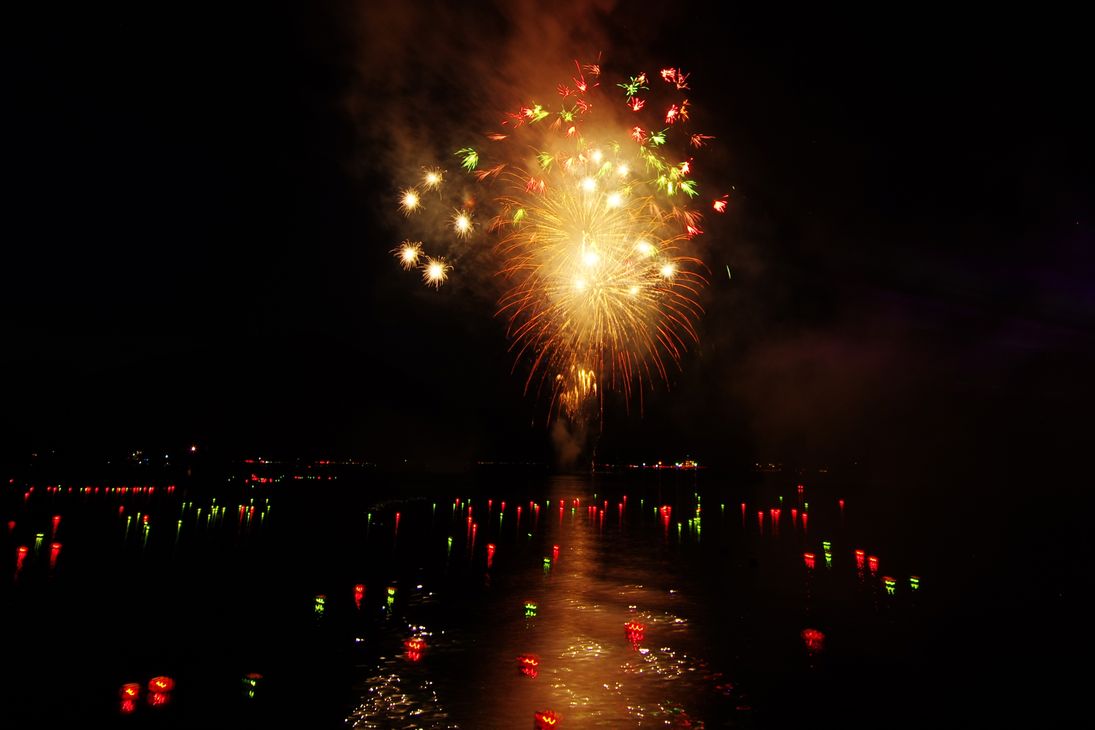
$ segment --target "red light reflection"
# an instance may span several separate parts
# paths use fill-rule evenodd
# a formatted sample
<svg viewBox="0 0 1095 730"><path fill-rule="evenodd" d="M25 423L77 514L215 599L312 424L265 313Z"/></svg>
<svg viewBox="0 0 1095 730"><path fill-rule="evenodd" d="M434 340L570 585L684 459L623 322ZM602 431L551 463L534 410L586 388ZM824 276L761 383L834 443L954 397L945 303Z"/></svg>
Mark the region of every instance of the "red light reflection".
<svg viewBox="0 0 1095 730"><path fill-rule="evenodd" d="M807 568L811 569L815 568L815 553L805 552L804 557L805 564Z"/></svg>
<svg viewBox="0 0 1095 730"><path fill-rule="evenodd" d="M856 565L859 570L863 570L865 563L865 551L857 549L855 552L855 557Z"/></svg>
<svg viewBox="0 0 1095 730"><path fill-rule="evenodd" d="M645 632L645 625L637 621L629 621L624 624L625 634L629 642L634 645L644 640Z"/></svg>
<svg viewBox="0 0 1095 730"><path fill-rule="evenodd" d="M489 569L492 565L493 558L496 550L495 544L491 543L487 545L487 566Z"/></svg>
<svg viewBox="0 0 1095 730"><path fill-rule="evenodd" d="M879 560L877 556L869 556L868 559L869 568L872 573L877 573L879 565Z"/></svg>

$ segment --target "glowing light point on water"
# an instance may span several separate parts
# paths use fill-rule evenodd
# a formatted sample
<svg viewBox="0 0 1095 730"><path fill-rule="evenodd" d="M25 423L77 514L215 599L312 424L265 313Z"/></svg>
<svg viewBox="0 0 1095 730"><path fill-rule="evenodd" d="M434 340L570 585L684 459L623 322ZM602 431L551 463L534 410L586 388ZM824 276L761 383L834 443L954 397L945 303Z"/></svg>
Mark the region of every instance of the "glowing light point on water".
<svg viewBox="0 0 1095 730"><path fill-rule="evenodd" d="M804 555L804 561L807 568L811 569L815 568L815 554L807 551Z"/></svg>
<svg viewBox="0 0 1095 730"><path fill-rule="evenodd" d="M129 714L135 711L141 688L140 683L128 683L122 685L120 692L121 699L120 712L123 714Z"/></svg>
<svg viewBox="0 0 1095 730"><path fill-rule="evenodd" d="M37 533L35 537L35 541L34 548L36 554L38 554L42 545L44 538L44 533Z"/></svg>
<svg viewBox="0 0 1095 730"><path fill-rule="evenodd" d="M825 635L820 631L808 627L801 632L801 637L809 654L814 654L819 653L823 650L824 646Z"/></svg>
<svg viewBox="0 0 1095 730"><path fill-rule="evenodd" d="M249 699L254 699L257 688L258 682L263 678L262 674L255 672L244 675L243 680L244 691Z"/></svg>
<svg viewBox="0 0 1095 730"><path fill-rule="evenodd" d="M545 575L549 574L551 570L552 563L551 558L547 557L543 557L543 571Z"/></svg>
<svg viewBox="0 0 1095 730"><path fill-rule="evenodd" d="M537 711L534 715L536 726L536 730L549 730L560 726L561 716L552 710L545 710L543 711Z"/></svg>
<svg viewBox="0 0 1095 730"><path fill-rule="evenodd" d="M366 588L365 584L356 584L353 590L355 606L360 611L365 594Z"/></svg>
<svg viewBox="0 0 1095 730"><path fill-rule="evenodd" d="M519 671L522 675L534 678L538 676L538 672L539 658L531 654L522 654L517 657Z"/></svg>
<svg viewBox="0 0 1095 730"><path fill-rule="evenodd" d="M61 515L53 515L52 520L51 539L56 536L57 531L61 520Z"/></svg>
<svg viewBox="0 0 1095 730"><path fill-rule="evenodd" d="M326 595L320 594L315 596L314 603L314 612L316 616L323 616L325 611Z"/></svg>
<svg viewBox="0 0 1095 730"><path fill-rule="evenodd" d="M888 595L894 595L896 588L896 580L889 576L884 576L883 581Z"/></svg>
<svg viewBox="0 0 1095 730"><path fill-rule="evenodd" d="M396 586L389 586L387 589L386 605L390 611L393 608L395 600L396 592Z"/></svg>
<svg viewBox="0 0 1095 730"><path fill-rule="evenodd" d="M419 636L415 636L405 641L404 645L406 649L406 655L409 660L413 662L419 661L422 657L423 652L427 646L425 640Z"/></svg>
<svg viewBox="0 0 1095 730"><path fill-rule="evenodd" d="M856 565L859 570L863 569L865 565L865 551L858 549L854 551Z"/></svg>
<svg viewBox="0 0 1095 730"><path fill-rule="evenodd" d="M827 552L831 550L831 542L829 541L822 541L823 550Z"/></svg>
<svg viewBox="0 0 1095 730"><path fill-rule="evenodd" d="M22 569L26 556L29 551L28 546L19 546L17 549L17 560L16 571L18 572Z"/></svg>
<svg viewBox="0 0 1095 730"><path fill-rule="evenodd" d="M487 566L489 569L492 565L493 558L496 551L496 545L490 542L487 546Z"/></svg>
<svg viewBox="0 0 1095 730"><path fill-rule="evenodd" d="M51 546L49 566L51 570L55 568L58 557L62 547L61 542L52 542Z"/></svg>
<svg viewBox="0 0 1095 730"><path fill-rule="evenodd" d="M172 691L175 686L175 682L172 677L164 676L153 677L149 682L148 687L149 692L153 692L166 693Z"/></svg>
<svg viewBox="0 0 1095 730"><path fill-rule="evenodd" d="M525 618L531 618L536 617L537 613L538 607L537 603L530 601L525 601L524 606Z"/></svg>
<svg viewBox="0 0 1095 730"><path fill-rule="evenodd" d="M453 542L453 537L448 535L447 540L447 555L451 555L452 546Z"/></svg>
<svg viewBox="0 0 1095 730"><path fill-rule="evenodd" d="M829 551L824 551L824 555L826 567L832 569L832 553Z"/></svg>
<svg viewBox="0 0 1095 730"><path fill-rule="evenodd" d="M915 576L910 576L909 581L911 589L915 591L920 589L920 581L919 577Z"/></svg>
<svg viewBox="0 0 1095 730"><path fill-rule="evenodd" d="M879 563L879 559L875 556L868 556L868 564L871 572L875 574L878 570Z"/></svg>

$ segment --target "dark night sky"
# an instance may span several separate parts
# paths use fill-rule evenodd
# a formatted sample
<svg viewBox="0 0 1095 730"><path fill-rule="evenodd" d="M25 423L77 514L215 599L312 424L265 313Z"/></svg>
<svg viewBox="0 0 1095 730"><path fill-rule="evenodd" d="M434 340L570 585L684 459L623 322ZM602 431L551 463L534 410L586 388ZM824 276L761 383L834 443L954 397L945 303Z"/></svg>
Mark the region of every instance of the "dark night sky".
<svg viewBox="0 0 1095 730"><path fill-rule="evenodd" d="M0 266L1 422L8 450L92 444L110 447L203 440L235 449L336 452L377 459L430 453L453 464L478 458L540 458L551 449L540 405L523 396L490 302L456 286L433 293L406 284L387 252L402 236L386 212L399 185L385 174L389 135L430 97L438 136L457 127L489 63L508 63L518 43L556 22L573 29L573 49L544 29L544 46L525 49L549 78L566 75L571 58L596 54L692 69L696 99L720 139L723 173L736 192L728 217L704 242L713 272L699 346L685 358L671 388L649 395L642 418L610 404L599 447L602 458L756 457L789 460L953 460L963 455L1068 459L1088 441L1095 343L1092 218L1095 184L1081 22L1063 15L956 14L921 4L879 14L816 6L805 15L740 3L711 16L684 2L641 13L630 4L601 2L579 14L554 3L551 22L522 3L413 4L418 10L372 9L350 3L146 4L26 10L5 23L3 262Z"/></svg>

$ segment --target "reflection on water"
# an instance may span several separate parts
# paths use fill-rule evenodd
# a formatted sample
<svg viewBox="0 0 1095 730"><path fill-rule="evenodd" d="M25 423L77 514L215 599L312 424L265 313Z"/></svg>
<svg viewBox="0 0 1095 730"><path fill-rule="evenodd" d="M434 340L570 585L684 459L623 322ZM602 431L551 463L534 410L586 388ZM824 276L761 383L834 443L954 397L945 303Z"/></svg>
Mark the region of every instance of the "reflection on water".
<svg viewBox="0 0 1095 730"><path fill-rule="evenodd" d="M592 485L586 480L556 479L547 497L500 512L492 498L454 501L447 525L432 520L427 539L445 539L446 556L461 555L461 561L450 560L439 580L458 592L461 580L477 583L459 611L431 613L446 628L443 641L433 641L421 662L408 662L405 657L382 659L362 685L362 702L347 719L354 727L401 727L528 728L530 724L565 727L705 727L705 721L720 727L748 724L747 707L726 667L715 668L703 648L708 639L691 618L696 600L673 565L683 557L666 551L686 539L694 545L700 538L699 509L691 503L684 523L672 522L673 505L626 505L627 497L592 505ZM474 548L467 524L475 514L489 530L486 550ZM458 671L437 655L455 652L459 646ZM464 551L448 542L453 534L465 541ZM410 530L412 519L405 508L402 531ZM415 607L404 606L408 621L415 622ZM606 507L617 515L606 527ZM386 645L395 637L380 635L376 641Z"/></svg>
<svg viewBox="0 0 1095 730"><path fill-rule="evenodd" d="M230 495L141 490L40 490L13 484L0 507L11 580L0 589L6 619L26 629L13 636L13 663L32 666L1 698L27 718L76 719L99 707L111 718L166 727L271 727L291 721L312 727L465 728L774 727L810 717L845 718L851 709L872 720L880 686L900 701L916 697L903 683L926 674L915 660L926 633L921 608L936 595L938 565L920 563L919 551L882 538L886 524L863 530L857 501L792 481L747 488L710 483L693 473L645 481L634 476L529 478L509 483L462 481L404 489L395 483L369 484L369 490L318 488L280 490L259 479ZM86 678L72 703L52 703L52 689L31 679L56 667ZM98 631L82 631L69 610L73 598L94 593L97 601L79 604ZM155 702L147 677L173 677L170 702ZM122 686L140 687L135 696L117 697Z"/></svg>

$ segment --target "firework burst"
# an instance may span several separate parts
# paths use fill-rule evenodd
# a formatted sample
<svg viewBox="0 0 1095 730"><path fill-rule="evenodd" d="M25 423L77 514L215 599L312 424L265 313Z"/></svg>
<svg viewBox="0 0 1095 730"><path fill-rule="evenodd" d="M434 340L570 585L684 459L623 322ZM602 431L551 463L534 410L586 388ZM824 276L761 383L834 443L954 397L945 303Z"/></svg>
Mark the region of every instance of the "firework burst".
<svg viewBox="0 0 1095 730"><path fill-rule="evenodd" d="M558 84L556 102L530 101L504 116L504 132L487 133L487 148L465 147L454 153L465 173L485 190L480 201L483 226L474 224L467 200L454 205L448 239L486 238L505 286L496 312L506 320L516 362L526 365L526 390L548 395L553 410L575 417L601 404L606 390L622 393L627 401L658 381L669 383L668 363L676 363L697 339L695 324L702 313L698 298L706 284L704 263L689 253L690 242L703 232L703 216L690 205L700 194L693 155L714 137L689 129L693 115L686 73L676 68L627 76L619 83L602 83L600 66L576 64L571 83ZM444 258L425 256L420 245L407 241L395 252L404 268L421 268L424 283L440 287L452 268ZM443 171L427 167L420 184L424 190L442 191ZM406 216L421 207L416 188L404 189L401 208ZM725 211L726 195L707 198L715 213ZM603 119L593 114L604 107Z"/></svg>

